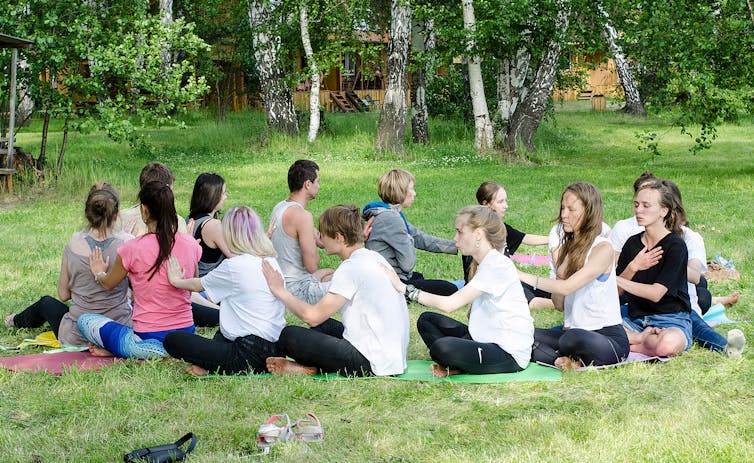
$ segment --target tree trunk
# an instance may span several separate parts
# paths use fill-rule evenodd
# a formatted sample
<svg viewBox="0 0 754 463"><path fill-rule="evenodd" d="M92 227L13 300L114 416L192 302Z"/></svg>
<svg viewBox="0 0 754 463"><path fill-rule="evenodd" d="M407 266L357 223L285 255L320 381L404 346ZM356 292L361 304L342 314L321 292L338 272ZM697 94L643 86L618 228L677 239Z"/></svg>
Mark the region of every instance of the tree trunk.
<svg viewBox="0 0 754 463"><path fill-rule="evenodd" d="M60 150L58 157L56 167L56 171L58 175L62 170L62 166L67 146L69 131L69 119L70 118L66 117L63 130L63 138Z"/></svg>
<svg viewBox="0 0 754 463"><path fill-rule="evenodd" d="M41 141L40 154L36 161L36 169L44 175L44 167L46 159L46 147L48 139L49 125L50 119L51 117L49 111L43 111L43 125L41 137Z"/></svg>
<svg viewBox="0 0 754 463"><path fill-rule="evenodd" d="M475 127L475 148L482 152L492 148L493 144L494 130L487 106L481 69L481 61L478 55L472 51L476 45L472 37L467 44L467 50L472 56L467 57L471 100L474 117ZM476 29L473 2L473 0L462 0L464 28L468 34L473 34Z"/></svg>
<svg viewBox="0 0 754 463"><path fill-rule="evenodd" d="M313 143L317 136L320 125L320 111L319 102L320 80L320 73L315 60L309 34L308 6L304 0L300 5L300 25L302 42L309 67L311 71L310 104L310 117L308 135L307 139L309 143Z"/></svg>
<svg viewBox="0 0 754 463"><path fill-rule="evenodd" d="M386 71L387 75L387 86L374 144L374 148L377 153L389 151L402 153L404 149L404 141L407 119L407 102L406 104L408 50L410 45L411 9L408 0L392 0L391 7L391 28L388 46L388 55Z"/></svg>
<svg viewBox="0 0 754 463"><path fill-rule="evenodd" d="M600 12L604 17L604 29L602 33L606 40L613 57L614 63L624 91L626 103L622 111L633 115L642 116L646 116L646 111L641 101L639 91L633 76L630 64L626 58L620 45L616 43L617 35L615 28L612 25L608 15L601 5L598 5Z"/></svg>
<svg viewBox="0 0 754 463"><path fill-rule="evenodd" d="M267 124L270 129L284 132L292 135L298 133L298 123L294 108L292 94L285 81L285 73L279 59L280 51L280 37L272 32L269 22L271 11L271 3L266 0L248 0L249 21L252 31L252 42L258 75L262 90L267 118Z"/></svg>
<svg viewBox="0 0 754 463"><path fill-rule="evenodd" d="M425 79L426 71L426 67L419 65L413 71L411 75L412 127L412 139L414 143L428 143L428 112L426 98L426 83ZM424 40L424 35L420 29L419 24L415 23L412 28L411 41L412 56L415 57L422 55L425 51Z"/></svg>
<svg viewBox="0 0 754 463"><path fill-rule="evenodd" d="M536 152L533 141L534 135L541 122L543 116L552 93L559 65L562 44L569 21L570 5L564 2L559 2L561 6L557 16L555 36L548 42L545 52L538 65L535 75L525 99L518 105L511 118L503 144L504 155L515 157L518 143L522 143L528 152Z"/></svg>
<svg viewBox="0 0 754 463"><path fill-rule="evenodd" d="M159 9L160 21L165 24L169 24L173 22L173 0L159 0ZM164 64L164 68L167 68L173 60L167 44L166 43L164 48L161 53L162 60Z"/></svg>
<svg viewBox="0 0 754 463"><path fill-rule="evenodd" d="M505 137L509 122L518 105L526 96L528 89L526 85L526 78L528 74L531 56L529 50L523 47L517 51L514 60L500 60L498 68L497 91L498 102L496 120L498 125L497 130L497 139L502 141Z"/></svg>

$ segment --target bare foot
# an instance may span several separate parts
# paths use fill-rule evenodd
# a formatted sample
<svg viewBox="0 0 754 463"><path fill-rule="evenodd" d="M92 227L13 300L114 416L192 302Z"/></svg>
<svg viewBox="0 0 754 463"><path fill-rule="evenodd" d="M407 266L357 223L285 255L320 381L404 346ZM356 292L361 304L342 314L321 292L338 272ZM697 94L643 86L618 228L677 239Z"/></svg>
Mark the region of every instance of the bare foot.
<svg viewBox="0 0 754 463"><path fill-rule="evenodd" d="M313 375L317 373L317 367L308 367L282 357L268 357L266 360L266 367L269 372L275 375Z"/></svg>
<svg viewBox="0 0 754 463"><path fill-rule="evenodd" d="M462 374L461 370L451 369L442 366L438 364L433 364L429 366L432 373L435 377L445 377L453 375Z"/></svg>
<svg viewBox="0 0 754 463"><path fill-rule="evenodd" d="M15 326L14 321L15 313L11 313L5 318L4 323L5 326L10 328L14 328Z"/></svg>
<svg viewBox="0 0 754 463"><path fill-rule="evenodd" d="M208 375L209 371L201 367L192 364L185 368L185 372L191 375L196 376L203 376Z"/></svg>
<svg viewBox="0 0 754 463"><path fill-rule="evenodd" d="M105 349L95 345L93 343L89 343L89 349L90 353L94 356L101 357L112 357L113 355L112 353L106 350Z"/></svg>
<svg viewBox="0 0 754 463"><path fill-rule="evenodd" d="M570 357L565 356L555 359L554 365L558 368L564 371L570 370L574 370L580 368L584 366L582 361L578 360L571 359Z"/></svg>
<svg viewBox="0 0 754 463"><path fill-rule="evenodd" d="M723 304L725 308L730 308L739 301L740 294L737 290L728 296L720 296L712 298L712 305L720 303Z"/></svg>

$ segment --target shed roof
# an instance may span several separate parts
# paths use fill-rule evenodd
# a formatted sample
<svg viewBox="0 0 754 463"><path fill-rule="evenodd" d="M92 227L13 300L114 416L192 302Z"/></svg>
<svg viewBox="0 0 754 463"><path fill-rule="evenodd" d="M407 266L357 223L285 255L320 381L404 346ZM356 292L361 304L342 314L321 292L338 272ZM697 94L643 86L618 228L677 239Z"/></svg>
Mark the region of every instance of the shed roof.
<svg viewBox="0 0 754 463"><path fill-rule="evenodd" d="M33 42L28 40L0 33L0 48L32 48Z"/></svg>

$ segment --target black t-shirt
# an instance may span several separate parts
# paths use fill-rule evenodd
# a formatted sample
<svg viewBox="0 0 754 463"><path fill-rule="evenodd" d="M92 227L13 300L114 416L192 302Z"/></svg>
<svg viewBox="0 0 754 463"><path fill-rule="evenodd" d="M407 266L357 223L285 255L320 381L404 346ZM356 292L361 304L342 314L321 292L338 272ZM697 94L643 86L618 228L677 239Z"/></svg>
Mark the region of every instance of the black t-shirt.
<svg viewBox="0 0 754 463"><path fill-rule="evenodd" d="M674 233L669 233L655 245L663 250L662 259L655 265L648 269L636 273L631 281L652 285L650 284L658 283L666 287L667 291L657 303L626 292L628 303L628 312L631 317L637 318L649 315L674 313L690 311L690 304L687 282L687 271L688 253L686 245L682 238ZM644 247L641 239L644 233L642 232L629 238L624 245L618 260L616 271L618 275L623 272L633 259Z"/></svg>
<svg viewBox="0 0 754 463"><path fill-rule="evenodd" d="M509 257L513 255L521 244L526 234L510 226L506 223L504 223L506 230L506 244L502 254ZM468 276L471 263L473 259L471 256L462 256L464 274L464 279L467 284L469 280Z"/></svg>

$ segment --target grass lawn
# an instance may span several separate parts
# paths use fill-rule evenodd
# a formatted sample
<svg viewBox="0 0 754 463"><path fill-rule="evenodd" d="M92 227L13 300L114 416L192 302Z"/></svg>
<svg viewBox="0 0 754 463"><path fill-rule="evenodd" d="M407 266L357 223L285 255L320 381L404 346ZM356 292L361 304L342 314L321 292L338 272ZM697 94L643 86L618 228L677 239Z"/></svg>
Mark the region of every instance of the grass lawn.
<svg viewBox="0 0 754 463"><path fill-rule="evenodd" d="M183 361L124 362L98 372L70 371L60 377L0 371L0 462L113 462L135 448L171 442L190 430L200 437L192 460L203 462L256 461L256 430L271 413L287 413L294 419L315 411L326 428L325 442L317 444L291 443L274 446L269 461L456 462L754 461L754 355L749 348L738 361L696 347L663 365L637 364L611 370L564 374L562 381L474 385L454 383L435 384L379 379L325 382L302 378L236 378L191 379L183 373ZM300 138L261 136L265 119L257 113L235 114L219 125L202 112L185 117L185 127L144 131L158 154L135 153L98 133L72 135L61 175L42 188L16 181L17 198L0 194L0 315L19 311L43 295L55 295L63 244L82 226L85 191L96 180L110 181L120 190L123 208L135 203L140 167L154 159L167 163L176 175L176 200L179 213L186 215L194 180L201 171L217 172L227 180L229 198L225 206L252 205L266 221L273 204L287 196L286 171L293 160L308 157L319 162L322 188L311 208L315 216L334 203L364 204L376 198L376 179L387 169L400 166L416 175L417 200L405 214L414 224L431 233L451 238L455 211L474 201L474 191L483 180L498 180L507 187L510 205L505 221L528 233L546 234L558 212L560 192L567 183L584 180L593 182L602 190L607 224L631 215L631 183L645 168L679 183L693 228L703 234L709 259L718 253L733 259L742 279L710 285L714 295L740 291L742 300L727 313L737 324L718 327L721 333L738 326L754 341L753 266L754 120L721 126L711 149L693 157L688 151L691 140L657 116L639 121L616 113L599 113L568 107L543 124L538 134L538 165L506 165L474 154L472 130L455 120L433 120L430 129L431 145L410 148L405 159L385 158L374 161L371 149L377 116L326 114L328 128L312 147ZM419 252L417 269L432 278L462 279L460 257ZM654 160L638 148L638 132L657 132L661 155ZM1 328L0 344L9 346L43 331ZM38 152L40 129L34 126L19 134L17 144L34 153ZM533 313L537 327L559 324L563 315L545 310ZM428 359L427 351L413 327L409 358ZM52 133L47 156L55 157L61 133ZM424 308L412 303L409 314L414 322ZM519 252L545 254L547 249L523 247ZM338 266L337 258L323 257L323 265Z"/></svg>

